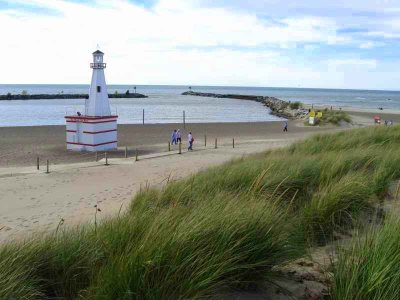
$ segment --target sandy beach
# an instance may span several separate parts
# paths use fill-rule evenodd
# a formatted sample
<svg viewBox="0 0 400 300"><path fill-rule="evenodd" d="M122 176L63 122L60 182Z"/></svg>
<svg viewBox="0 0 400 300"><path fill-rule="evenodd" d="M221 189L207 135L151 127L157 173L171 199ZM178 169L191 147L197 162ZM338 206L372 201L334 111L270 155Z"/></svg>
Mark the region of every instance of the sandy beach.
<svg viewBox="0 0 400 300"><path fill-rule="evenodd" d="M257 123L217 123L187 124L184 130L182 124L160 124L138 125L118 125L119 151L110 152L108 157L124 157L124 150L126 145L130 156L135 155L135 148L139 151L140 155L167 151L171 133L174 129L181 128L183 140L185 140L188 132L192 130L197 146L204 145L204 136L207 135L207 141L210 146L217 137L220 143L231 143L232 138L236 139L238 143L250 140L282 138L282 122L259 122ZM31 127L0 127L0 167L31 166L36 166L36 157L39 156L42 164L48 159L51 164L60 164L86 162L95 161L95 153L81 153L66 151L65 136L65 126L33 126ZM307 133L320 131L325 129L306 127L302 126L302 122L297 121L290 125L289 133L285 137L290 138Z"/></svg>
<svg viewBox="0 0 400 300"><path fill-rule="evenodd" d="M186 126L183 137L189 129L193 132L195 139L195 151L189 153L184 146L182 155L177 154L177 146L168 152L168 141L171 131L182 126L175 124L161 125L119 125L119 142L120 150L110 154L109 166L104 166L104 159L96 162L94 153L73 153L65 150L65 126L19 127L0 128L0 138L9 142L1 142L0 179L0 241L8 241L16 237L22 237L34 232L46 230L55 230L62 219L65 226L94 220L94 204L101 208L100 218L114 215L128 206L133 196L144 185L161 186L169 180L182 178L211 166L223 163L234 158L288 145L296 141L318 133L342 130L352 127L312 127L304 126L303 121L290 121L288 133L282 133L282 122L248 123L192 124ZM355 113L356 126L373 125L370 113ZM50 159L50 174L46 174L44 164L38 172L35 165L37 154L42 160ZM140 149L139 161L135 161L134 153L136 148ZM124 158L124 145L129 148L129 158ZM400 119L398 115L389 115L396 122ZM218 137L218 149L214 148L214 139ZM207 147L204 146L204 135L207 135ZM232 148L232 138L235 138L235 149Z"/></svg>

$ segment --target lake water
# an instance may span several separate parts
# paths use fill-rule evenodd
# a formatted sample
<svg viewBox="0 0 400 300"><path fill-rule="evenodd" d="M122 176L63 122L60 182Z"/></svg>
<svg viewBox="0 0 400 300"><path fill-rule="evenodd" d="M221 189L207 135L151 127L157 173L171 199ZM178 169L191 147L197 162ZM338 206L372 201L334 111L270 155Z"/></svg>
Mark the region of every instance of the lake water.
<svg viewBox="0 0 400 300"><path fill-rule="evenodd" d="M182 96L181 93L188 90L188 86L137 86L137 92L145 94L150 98L138 99L111 99L112 112L119 115L118 124L137 124L142 123L142 113L145 109L145 123L177 123L182 122L183 111L185 111L187 123L226 122L248 122L281 120L274 116L270 115L270 111L261 104L253 101ZM400 109L400 92L396 91L337 90L327 89L273 88L243 87L217 87L197 86L192 89L199 92L228 93L251 95L272 96L285 100L298 101L309 104L322 105L331 105L335 107L352 107L369 108ZM83 111L84 99L66 99L64 100L35 100L13 101L0 101L0 126L65 125L64 117L67 114L73 114L79 111ZM49 94L66 93L87 93L89 85L0 85L0 94L18 94L25 90L30 94L44 93ZM133 86L123 85L108 85L108 93L124 93L128 89L133 93Z"/></svg>

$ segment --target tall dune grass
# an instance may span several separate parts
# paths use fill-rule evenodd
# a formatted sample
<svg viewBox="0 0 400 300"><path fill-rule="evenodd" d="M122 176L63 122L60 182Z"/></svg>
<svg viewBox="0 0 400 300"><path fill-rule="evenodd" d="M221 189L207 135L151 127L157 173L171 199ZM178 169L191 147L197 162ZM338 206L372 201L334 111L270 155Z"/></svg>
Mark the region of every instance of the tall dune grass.
<svg viewBox="0 0 400 300"><path fill-rule="evenodd" d="M399 299L400 291L400 220L397 215L386 220L385 224L380 228L372 228L366 235L356 239L352 245L348 248L340 250L339 259L334 271L334 285L332 293L332 299L350 299L359 300L364 299L387 300L391 300Z"/></svg>
<svg viewBox="0 0 400 300"><path fill-rule="evenodd" d="M274 268L302 255L307 246L331 240L334 232L349 229L360 214L382 198L392 180L400 177L399 165L400 161L400 127L386 128L382 127L348 131L332 135L317 136L288 148L272 151L233 161L218 167L211 168L183 180L168 183L162 190L148 188L137 194L128 211L95 227L91 225L65 230L24 242L11 243L0 248L0 298L37 299L69 299L73 298L96 299L182 299L206 297L227 289L246 286L261 280L271 280L275 275Z"/></svg>

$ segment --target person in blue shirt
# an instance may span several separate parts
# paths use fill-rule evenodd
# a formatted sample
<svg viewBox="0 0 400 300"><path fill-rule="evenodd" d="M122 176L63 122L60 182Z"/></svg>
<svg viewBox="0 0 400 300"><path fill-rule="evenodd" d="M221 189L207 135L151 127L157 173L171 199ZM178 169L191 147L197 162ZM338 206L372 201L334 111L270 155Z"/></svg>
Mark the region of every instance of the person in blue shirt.
<svg viewBox="0 0 400 300"><path fill-rule="evenodd" d="M288 121L286 121L288 120L284 121L284 126L283 131L286 132L288 131Z"/></svg>
<svg viewBox="0 0 400 300"><path fill-rule="evenodd" d="M177 131L175 128L171 136L171 144L173 145L175 144L176 146L177 142Z"/></svg>

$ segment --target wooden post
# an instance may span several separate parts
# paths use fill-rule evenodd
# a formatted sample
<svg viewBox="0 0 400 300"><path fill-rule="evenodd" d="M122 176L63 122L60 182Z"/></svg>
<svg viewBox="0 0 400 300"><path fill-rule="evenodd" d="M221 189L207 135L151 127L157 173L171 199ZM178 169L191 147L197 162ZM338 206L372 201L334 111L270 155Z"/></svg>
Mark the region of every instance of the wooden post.
<svg viewBox="0 0 400 300"><path fill-rule="evenodd" d="M207 137L208 136L204 135L204 145L206 148L207 144Z"/></svg>
<svg viewBox="0 0 400 300"><path fill-rule="evenodd" d="M46 172L48 175L49 171L49 160L47 160L46 163Z"/></svg>
<svg viewBox="0 0 400 300"><path fill-rule="evenodd" d="M126 145L125 148L125 158L128 158L128 149Z"/></svg>
<svg viewBox="0 0 400 300"><path fill-rule="evenodd" d="M183 112L183 122L184 130L186 128L185 115L185 109Z"/></svg>
<svg viewBox="0 0 400 300"><path fill-rule="evenodd" d="M39 156L37 156L37 162L36 160L37 170L41 169L40 168L39 163Z"/></svg>
<svg viewBox="0 0 400 300"><path fill-rule="evenodd" d="M182 153L181 148L182 143L180 141L179 146L179 150L178 154L181 154Z"/></svg>
<svg viewBox="0 0 400 300"><path fill-rule="evenodd" d="M96 150L95 157L96 162L98 162L98 152Z"/></svg>
<svg viewBox="0 0 400 300"><path fill-rule="evenodd" d="M105 153L105 165L109 165L108 162L108 156L106 151Z"/></svg>
<svg viewBox="0 0 400 300"><path fill-rule="evenodd" d="M216 137L215 139L215 149L217 149L218 148L217 139Z"/></svg>
<svg viewBox="0 0 400 300"><path fill-rule="evenodd" d="M171 144L172 143L168 142L168 150L170 153L171 149Z"/></svg>
<svg viewBox="0 0 400 300"><path fill-rule="evenodd" d="M235 139L233 137L232 141L232 145L234 149L235 147Z"/></svg>
<svg viewBox="0 0 400 300"><path fill-rule="evenodd" d="M142 119L142 123L144 126L144 119L145 113L143 108Z"/></svg>
<svg viewBox="0 0 400 300"><path fill-rule="evenodd" d="M136 161L140 160L138 158L138 149L136 149L135 152L135 161Z"/></svg>

